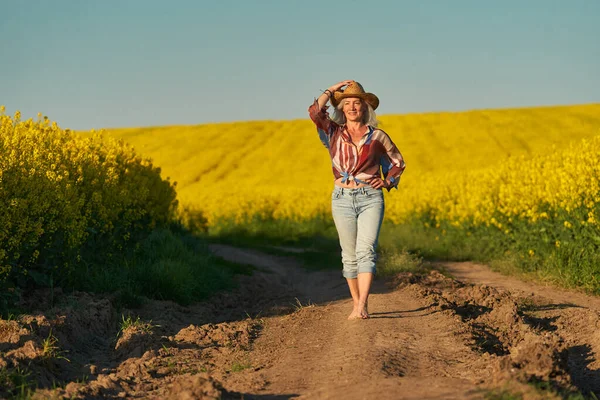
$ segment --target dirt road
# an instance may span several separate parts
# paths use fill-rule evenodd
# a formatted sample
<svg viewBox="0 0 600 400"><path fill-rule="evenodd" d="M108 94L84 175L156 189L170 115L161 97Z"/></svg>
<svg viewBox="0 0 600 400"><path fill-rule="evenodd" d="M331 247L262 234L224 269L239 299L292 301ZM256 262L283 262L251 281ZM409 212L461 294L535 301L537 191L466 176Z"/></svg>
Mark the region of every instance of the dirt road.
<svg viewBox="0 0 600 400"><path fill-rule="evenodd" d="M221 257L258 266L255 275L241 278L240 289L188 308L165 302L150 302L132 313L148 324L129 327L116 338L117 322L108 300L82 294L70 302L78 305L57 309L54 315L47 313L29 316L29 325L21 321L0 321L0 367L29 362L29 368L44 388L36 391L37 396L66 396L74 398L160 398L289 399L479 399L507 391L524 394L525 398L553 398L550 390L567 394L573 391L600 393L600 366L599 299L577 293L534 285L496 274L482 266L470 263L447 263L438 265L455 277L450 278L435 271L423 277L404 273L387 282L376 280L369 302L372 319L347 321L352 306L340 271L307 272L292 259L224 246L213 246L211 250ZM43 361L40 349L51 327L66 361L57 357ZM70 382L67 386L51 389L52 378Z"/></svg>

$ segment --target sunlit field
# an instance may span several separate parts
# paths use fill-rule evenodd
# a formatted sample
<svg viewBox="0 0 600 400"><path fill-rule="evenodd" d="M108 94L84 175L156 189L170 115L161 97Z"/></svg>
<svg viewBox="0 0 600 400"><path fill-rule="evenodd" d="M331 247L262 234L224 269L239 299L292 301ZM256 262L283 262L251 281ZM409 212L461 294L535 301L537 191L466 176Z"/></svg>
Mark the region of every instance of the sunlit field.
<svg viewBox="0 0 600 400"><path fill-rule="evenodd" d="M22 120L18 110L13 116L5 115L4 107L0 105L0 318L13 313L24 291L37 287L72 289L114 294L115 306L140 304L141 296L174 300L184 303L204 298L215 291L231 286L233 272L246 272L245 267L235 266L215 260L209 253L205 243L178 228L176 216L177 202L173 184L161 177L159 168L146 158L141 156L124 142L94 134L79 135L60 127L46 118Z"/></svg>
<svg viewBox="0 0 600 400"><path fill-rule="evenodd" d="M105 132L70 132L47 120L21 121L18 112L14 117L2 115L0 150L0 193L4 212L0 212L0 275L16 280L19 273L50 284L58 271L64 271L67 279L77 285L92 277L89 286L112 291L115 281L129 286L121 288L132 293L160 293L160 298L176 298L178 281L166 288L162 277L157 291L154 280L138 287L129 285L139 278L113 279L116 272L145 277L150 264L163 277L180 276L180 282L199 274L188 265L214 264L202 243L192 245L204 253L202 262L171 258L195 253L182 248L194 242L170 231L155 232L175 222L208 239L254 238L254 243L293 243L303 238L324 238L335 244L335 232L330 215L330 194L334 183L328 155L309 119L290 121L265 121L110 130ZM481 260L512 272L518 270L542 279L598 291L600 287L600 185L600 104L588 105L387 116L380 117L381 127L388 132L403 154L408 165L398 189L386 194L386 222L382 236L382 249L406 250L430 258ZM198 293L210 293L206 278L189 287L187 302ZM131 250L127 263L138 267L123 270L120 255ZM112 266L112 276L106 274L108 261ZM174 264L183 273L173 275ZM215 280L220 279L218 269L214 269Z"/></svg>
<svg viewBox="0 0 600 400"><path fill-rule="evenodd" d="M236 217L241 222L244 217L259 215L277 218L308 219L329 211L329 196L333 180L327 152L320 142L314 127L308 118L304 120L286 121L269 121L111 130L108 135L124 139L143 154L152 157L155 163L161 166L164 175L176 180L179 200L185 206L202 210L212 227L221 218ZM559 151L569 143L598 135L600 123L600 105L476 111L459 113L436 113L380 116L380 127L391 135L406 159L407 167L398 191L391 191L387 219L398 222L424 205L423 200L438 196L437 184L448 182L450 186L465 173L495 165L502 166L510 159L551 151Z"/></svg>
<svg viewBox="0 0 600 400"><path fill-rule="evenodd" d="M541 278L595 290L600 286L596 251L600 243L598 228L600 161L598 154L600 129L600 104L585 105L380 116L380 127L389 133L405 157L407 167L399 188L387 194L385 244L433 257L490 261L503 266L510 265ZM262 121L186 126L110 130L109 135L124 139L164 168L162 173L176 182L182 210L192 210L210 234L221 235L232 229L270 237L298 232L317 231L328 225L332 184L330 161L313 125L307 118L293 121Z"/></svg>

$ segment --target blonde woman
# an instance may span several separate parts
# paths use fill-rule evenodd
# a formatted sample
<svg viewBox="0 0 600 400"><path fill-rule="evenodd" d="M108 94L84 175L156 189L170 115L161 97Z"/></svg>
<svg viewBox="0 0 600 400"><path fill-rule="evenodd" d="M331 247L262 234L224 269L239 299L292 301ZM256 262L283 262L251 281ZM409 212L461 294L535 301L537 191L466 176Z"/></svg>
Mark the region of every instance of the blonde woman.
<svg viewBox="0 0 600 400"><path fill-rule="evenodd" d="M332 195L332 214L339 238L343 267L343 276L346 278L353 301L353 310L347 319L364 319L369 317L367 304L372 281L376 270L376 251L378 238L384 214L384 199L382 189L390 190L398 185L401 175L405 168L403 157L389 136L382 130L377 128L376 116L374 110L379 106L379 99L373 93L367 93L359 83L352 80L345 80L329 87L314 102L308 109L310 117L315 124L321 140L328 150L331 158L334 178L334 189ZM328 115L326 106L329 101L334 108L332 116Z"/></svg>

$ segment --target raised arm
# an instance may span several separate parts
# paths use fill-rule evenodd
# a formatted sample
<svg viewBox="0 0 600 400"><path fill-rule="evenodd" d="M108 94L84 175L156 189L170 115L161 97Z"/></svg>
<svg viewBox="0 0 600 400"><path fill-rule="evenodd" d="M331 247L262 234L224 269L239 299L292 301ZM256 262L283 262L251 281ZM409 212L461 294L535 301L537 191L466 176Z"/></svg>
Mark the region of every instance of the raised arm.
<svg viewBox="0 0 600 400"><path fill-rule="evenodd" d="M331 86L322 93L317 99L317 101L319 109L324 107L330 99L334 92L340 89L345 86L349 85L351 83L355 81L351 80L346 80L337 83Z"/></svg>
<svg viewBox="0 0 600 400"><path fill-rule="evenodd" d="M324 91L313 103L308 109L309 115L311 119L316 125L321 140L326 147L329 147L329 138L335 130L336 124L329 119L326 109L326 105L335 91L353 82L352 80L345 80L333 85Z"/></svg>

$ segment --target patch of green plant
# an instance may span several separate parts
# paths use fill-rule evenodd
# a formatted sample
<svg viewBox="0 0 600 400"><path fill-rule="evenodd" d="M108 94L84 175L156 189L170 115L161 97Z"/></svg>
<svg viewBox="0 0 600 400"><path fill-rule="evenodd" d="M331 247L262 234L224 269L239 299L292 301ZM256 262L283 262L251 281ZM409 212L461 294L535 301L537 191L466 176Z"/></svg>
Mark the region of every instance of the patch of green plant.
<svg viewBox="0 0 600 400"><path fill-rule="evenodd" d="M310 302L310 299L306 304L302 304L301 300L300 300L297 298L295 298L296 301L294 305L295 311L300 311L305 308L311 308L316 306Z"/></svg>
<svg viewBox="0 0 600 400"><path fill-rule="evenodd" d="M118 289L114 295L111 300L113 306L118 313L124 308L135 309L139 308L146 302L146 298L139 294L139 290L134 289L133 285L128 285L128 286Z"/></svg>
<svg viewBox="0 0 600 400"><path fill-rule="evenodd" d="M569 389L565 389L559 386L557 386L552 382L547 381L543 381L536 379L532 379L528 384L538 393L542 395L553 395L561 398L567 400L598 400L597 396L592 392L587 395L585 395L579 391Z"/></svg>
<svg viewBox="0 0 600 400"><path fill-rule="evenodd" d="M78 384L83 385L87 384L90 380L90 379L89 375L85 374L84 373L81 377L76 379L75 382Z"/></svg>
<svg viewBox="0 0 600 400"><path fill-rule="evenodd" d="M287 246L313 250L322 250L324 244L326 249L330 249L332 244L337 245L337 233L331 216L320 216L306 220L276 219L272 217L260 217L256 216L242 224L234 220L221 220L214 224L206 234L208 240L220 243L246 247L266 247Z"/></svg>
<svg viewBox="0 0 600 400"><path fill-rule="evenodd" d="M156 326L151 324L152 321L147 322L142 320L139 316L134 319L130 314L126 318L123 314L121 320L119 330L117 336L121 335L124 331L130 328L134 328L138 331L145 333L152 333L153 329Z"/></svg>
<svg viewBox="0 0 600 400"><path fill-rule="evenodd" d="M420 257L402 248L386 247L382 247L379 252L377 267L377 274L381 276L390 276L402 272L410 272L416 274L422 274L427 273L431 270L431 266L423 261L422 257Z"/></svg>
<svg viewBox="0 0 600 400"><path fill-rule="evenodd" d="M15 306L18 302L20 298L21 293L21 289L10 279L6 279L4 280L0 280L0 318L9 319L11 315L17 315L22 313L22 310Z"/></svg>
<svg viewBox="0 0 600 400"><path fill-rule="evenodd" d="M522 297L518 299L517 304L517 305L519 312L526 312L535 311L535 310L538 306L532 297L528 296L526 297Z"/></svg>
<svg viewBox="0 0 600 400"><path fill-rule="evenodd" d="M93 268L79 270L73 280L73 286L79 290L103 293L115 293L114 303L117 308L126 307L135 308L143 304L143 297L161 300L171 300L183 305L202 300L219 291L234 288L234 274L250 274L254 267L242 265L226 261L211 254L208 248L208 243L186 231L174 229L156 229L134 249L127 252L118 257L114 257L101 269Z"/></svg>
<svg viewBox="0 0 600 400"><path fill-rule="evenodd" d="M428 260L447 260L460 261L469 260L487 263L500 272L553 283L565 287L583 289L592 294L600 294L600 246L587 226L583 225L577 232L574 227L566 233L559 215L551 221L545 220L535 223L514 218L507 233L492 225L468 226L455 226L442 220L437 227L425 220L417 218L403 225L384 224L380 240L385 247L401 246L411 253Z"/></svg>
<svg viewBox="0 0 600 400"><path fill-rule="evenodd" d="M32 387L33 383L30 379L31 372L29 370L19 367L13 368L0 368L0 396L7 396L7 398L16 399L29 399L32 394Z"/></svg>
<svg viewBox="0 0 600 400"><path fill-rule="evenodd" d="M70 362L70 360L64 356L65 351L61 350L58 344L58 340L52 333L52 328L47 336L42 342L42 358L47 360L52 359L61 359Z"/></svg>
<svg viewBox="0 0 600 400"><path fill-rule="evenodd" d="M487 400L523 400L523 394L514 393L507 389L495 389L490 391L489 391L484 394L484 398Z"/></svg>
<svg viewBox="0 0 600 400"><path fill-rule="evenodd" d="M206 238L211 242L252 248L272 255L290 257L300 261L304 267L310 270L335 269L342 269L341 254L338 236L331 217L322 216L311 220L301 221L276 220L265 218L258 219L250 226L240 226L231 221L222 221ZM407 251L407 243L403 240L398 240L397 230L402 229L406 237L413 237L414 232L406 227L385 223L380 236L378 273L384 275L390 275L394 273L406 271L419 272L426 272L431 269L420 257Z"/></svg>
<svg viewBox="0 0 600 400"><path fill-rule="evenodd" d="M231 372L240 372L247 369L252 368L252 365L248 362L238 361L236 361L232 363L231 368Z"/></svg>

